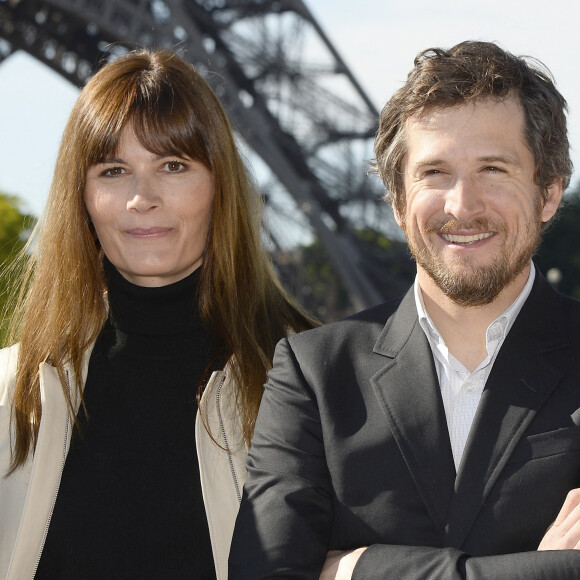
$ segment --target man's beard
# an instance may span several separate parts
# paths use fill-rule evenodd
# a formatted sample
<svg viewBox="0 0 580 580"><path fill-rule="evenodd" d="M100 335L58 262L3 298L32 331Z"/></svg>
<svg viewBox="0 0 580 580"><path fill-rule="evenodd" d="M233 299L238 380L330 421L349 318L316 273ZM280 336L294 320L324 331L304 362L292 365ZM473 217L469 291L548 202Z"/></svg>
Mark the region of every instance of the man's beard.
<svg viewBox="0 0 580 580"><path fill-rule="evenodd" d="M417 244L413 238L408 237L409 248L418 265L428 273L435 283L448 298L460 306L483 306L491 303L523 270L529 263L540 242L542 225L539 207L534 218L528 220L524 232L520 232L514 247L508 247L507 241L501 249L500 257L492 264L484 266L475 266L469 258L458 257L450 267L440 259L433 244L423 239ZM507 240L507 226L503 224L495 224L484 218L475 218L464 224L452 219L427 228L426 234L433 233L439 234L454 231L494 231Z"/></svg>

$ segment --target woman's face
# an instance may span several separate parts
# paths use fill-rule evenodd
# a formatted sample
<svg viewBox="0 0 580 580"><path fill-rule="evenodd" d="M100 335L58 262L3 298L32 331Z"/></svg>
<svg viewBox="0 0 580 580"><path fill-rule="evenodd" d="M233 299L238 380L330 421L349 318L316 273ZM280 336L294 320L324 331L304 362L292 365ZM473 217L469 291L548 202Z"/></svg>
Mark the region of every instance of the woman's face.
<svg viewBox="0 0 580 580"><path fill-rule="evenodd" d="M111 158L91 167L86 174L85 203L105 255L127 280L141 286L164 286L183 279L195 270L202 262L211 213L213 194L213 180L210 171L203 165L186 157L153 154L141 145L130 126L122 131L118 149Z"/></svg>

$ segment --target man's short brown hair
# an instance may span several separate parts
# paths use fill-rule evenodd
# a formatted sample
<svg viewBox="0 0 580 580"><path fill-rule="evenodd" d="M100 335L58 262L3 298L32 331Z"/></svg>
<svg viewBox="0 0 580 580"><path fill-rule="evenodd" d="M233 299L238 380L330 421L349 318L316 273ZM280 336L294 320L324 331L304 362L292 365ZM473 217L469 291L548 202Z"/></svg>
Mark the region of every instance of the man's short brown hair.
<svg viewBox="0 0 580 580"><path fill-rule="evenodd" d="M387 103L381 112L379 128L375 143L376 169L388 190L386 199L403 216L406 206L402 170L402 162L407 150L405 127L407 119L416 113L426 109L451 107L486 98L504 99L514 95L524 111L526 142L534 157L535 167L534 180L544 196L548 187L557 179L561 179L564 190L569 184L572 170L567 133L567 102L555 87L550 71L539 61L526 57L517 57L489 42L465 41L447 50L439 48L430 48L418 54L406 82Z"/></svg>

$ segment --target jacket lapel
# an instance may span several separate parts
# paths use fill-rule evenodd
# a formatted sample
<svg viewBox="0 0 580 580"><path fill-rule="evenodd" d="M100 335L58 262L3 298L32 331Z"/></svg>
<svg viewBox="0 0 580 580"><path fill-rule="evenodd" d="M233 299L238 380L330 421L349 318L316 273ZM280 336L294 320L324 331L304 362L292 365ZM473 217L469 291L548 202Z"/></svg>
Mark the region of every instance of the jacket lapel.
<svg viewBox="0 0 580 580"><path fill-rule="evenodd" d="M47 363L42 363L39 369L42 415L36 449L26 468L29 478L26 500L22 513L18 534L12 553L8 579L30 578L34 576L50 521L63 469L70 443L73 418L71 417L63 394L61 382L56 369ZM82 367L83 385L86 381L90 356L93 347L93 343L84 354ZM65 373L71 389L75 379L71 369L65 366ZM80 401L72 392L73 403L78 407Z"/></svg>
<svg viewBox="0 0 580 580"><path fill-rule="evenodd" d="M471 429L455 484L455 492L450 505L446 535L446 545L460 547L470 530L480 510L507 461L539 409L560 381L564 371L550 363L549 353L566 346L558 295L550 288L545 280L537 273L534 288L504 343L499 353L487 382Z"/></svg>
<svg viewBox="0 0 580 580"><path fill-rule="evenodd" d="M412 288L404 298L398 310L386 325L374 348L375 353L390 359L385 366L372 377L371 381L378 401L385 413L393 434L420 494L433 520L443 531L455 478L455 471L446 421L436 372L429 344L418 321Z"/></svg>
<svg viewBox="0 0 580 580"><path fill-rule="evenodd" d="M32 464L29 488L16 543L13 553L10 572L17 571L18 578L33 578L40 556L57 489L69 442L70 420L56 369L43 362L40 367L42 406L43 411L37 444Z"/></svg>

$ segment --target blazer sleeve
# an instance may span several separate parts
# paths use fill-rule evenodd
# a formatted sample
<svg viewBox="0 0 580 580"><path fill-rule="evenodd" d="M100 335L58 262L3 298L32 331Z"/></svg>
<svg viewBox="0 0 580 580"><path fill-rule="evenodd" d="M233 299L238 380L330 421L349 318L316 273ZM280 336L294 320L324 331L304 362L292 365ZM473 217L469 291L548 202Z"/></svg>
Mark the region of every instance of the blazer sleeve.
<svg viewBox="0 0 580 580"><path fill-rule="evenodd" d="M261 403L251 448L247 461L248 477L244 486L243 497L236 523L229 559L229 580L269 578L318 579L326 557L332 525L332 498L324 451L320 419L316 403L294 357L287 340L285 339L278 344L274 358L274 369L270 374Z"/></svg>
<svg viewBox="0 0 580 580"><path fill-rule="evenodd" d="M286 339L279 343L274 358L274 366L265 389L248 458L248 475L236 524L229 559L229 580L254 580L263 578L318 579L326 558L333 536L333 492L325 454L322 422L315 395L309 385L289 343ZM580 551L531 552L493 556L473 557L457 549L385 544L374 544L363 553L354 570L353 580L439 580L443 578L451 580L575 580L580 577ZM324 428L333 428L329 419Z"/></svg>
<svg viewBox="0 0 580 580"><path fill-rule="evenodd" d="M391 578L398 580L439 580L443 578L450 580L577 580L580 576L580 551L570 550L531 552L475 557L471 557L462 551L451 548L437 548L414 546L384 545L372 545L363 553L356 566L351 580L383 580Z"/></svg>

